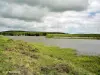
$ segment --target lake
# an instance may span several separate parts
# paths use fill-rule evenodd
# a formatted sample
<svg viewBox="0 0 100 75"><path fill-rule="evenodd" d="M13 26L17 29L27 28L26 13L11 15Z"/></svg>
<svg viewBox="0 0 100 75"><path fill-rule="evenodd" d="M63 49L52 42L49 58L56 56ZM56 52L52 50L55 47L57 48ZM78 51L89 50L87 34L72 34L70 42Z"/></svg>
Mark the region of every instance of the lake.
<svg viewBox="0 0 100 75"><path fill-rule="evenodd" d="M91 55L100 55L100 40L95 40L81 39L60 39L46 38L42 36L37 37L35 36L6 36L8 37L15 40L23 40L27 42L43 43L46 45L54 46L58 46L62 48L72 48L76 50L77 50L78 54L84 54L88 55L86 54Z"/></svg>

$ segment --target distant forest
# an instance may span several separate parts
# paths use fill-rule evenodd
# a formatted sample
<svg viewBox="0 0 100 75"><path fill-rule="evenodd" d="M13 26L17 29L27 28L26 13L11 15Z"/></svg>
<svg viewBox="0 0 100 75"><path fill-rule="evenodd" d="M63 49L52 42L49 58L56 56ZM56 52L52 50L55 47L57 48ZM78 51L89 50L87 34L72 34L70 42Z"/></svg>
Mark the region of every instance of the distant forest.
<svg viewBox="0 0 100 75"><path fill-rule="evenodd" d="M2 31L4 32L0 32L0 35L4 35L13 36L46 36L48 34L64 34L66 33L58 32L38 32L26 31Z"/></svg>
<svg viewBox="0 0 100 75"><path fill-rule="evenodd" d="M4 32L0 32L0 35L11 36L45 36L49 38L58 37L72 37L70 38L75 37L81 37L86 38L84 37L91 38L95 39L94 38L96 39L100 39L100 34L71 34L60 32L40 32L26 31L2 31Z"/></svg>

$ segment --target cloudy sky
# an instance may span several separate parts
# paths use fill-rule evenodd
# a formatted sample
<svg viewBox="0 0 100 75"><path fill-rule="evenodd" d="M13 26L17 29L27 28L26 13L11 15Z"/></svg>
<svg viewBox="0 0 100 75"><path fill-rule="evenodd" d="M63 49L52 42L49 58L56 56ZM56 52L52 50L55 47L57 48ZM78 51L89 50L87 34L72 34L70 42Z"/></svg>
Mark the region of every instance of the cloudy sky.
<svg viewBox="0 0 100 75"><path fill-rule="evenodd" d="M0 31L13 30L20 30L37 31L49 31L54 32L52 31L58 32L75 33L100 33L100 0L0 0Z"/></svg>

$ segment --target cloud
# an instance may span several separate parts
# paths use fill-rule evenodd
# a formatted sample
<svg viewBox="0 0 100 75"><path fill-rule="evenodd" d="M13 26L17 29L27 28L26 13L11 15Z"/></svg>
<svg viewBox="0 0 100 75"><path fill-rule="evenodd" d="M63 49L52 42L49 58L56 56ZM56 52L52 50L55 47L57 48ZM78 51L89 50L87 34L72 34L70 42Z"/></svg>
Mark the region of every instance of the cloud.
<svg viewBox="0 0 100 75"><path fill-rule="evenodd" d="M45 23L48 25L48 29L46 30L52 29L52 32L53 30L56 31L54 30L68 33L100 33L100 13L96 13L96 15L91 18L90 16L89 18L87 11L83 11L79 12L75 11L67 11L61 14L59 13L54 13L52 14L47 16L49 17L45 17L44 22ZM52 15L52 17L50 16Z"/></svg>
<svg viewBox="0 0 100 75"><path fill-rule="evenodd" d="M37 21L41 21L41 17L42 18L51 12L63 12L69 10L73 10L78 11L86 9L88 5L88 0L73 0L75 1L71 0L62 0L64 1L60 0L1 0L0 3L0 10L1 8L0 12L0 16L1 16L5 18L11 18L23 20L30 21L36 20Z"/></svg>
<svg viewBox="0 0 100 75"><path fill-rule="evenodd" d="M46 7L53 11L57 11L61 12L59 11L73 10L83 10L87 8L88 4L88 0L3 0L6 1L9 3L13 3L22 4L27 4L33 6L37 6Z"/></svg>
<svg viewBox="0 0 100 75"><path fill-rule="evenodd" d="M36 7L32 7L27 5L23 5L11 4L3 3L5 4L0 6L2 6L0 12L0 16L4 17L5 18L11 18L23 20L30 21L34 20L38 21L41 20L42 17L48 13L48 9L46 8Z"/></svg>
<svg viewBox="0 0 100 75"><path fill-rule="evenodd" d="M27 29L34 28L35 27L35 23L34 25L35 22L27 22L23 20L13 19L9 18L11 19L7 18L0 18L0 27L4 27L14 29L24 29L22 30L26 29L29 30Z"/></svg>
<svg viewBox="0 0 100 75"><path fill-rule="evenodd" d="M89 0L89 2L88 11L92 11L90 12L96 11L100 11L100 0Z"/></svg>
<svg viewBox="0 0 100 75"><path fill-rule="evenodd" d="M21 30L38 31L55 31L59 32L74 33L100 33L100 4L99 6L100 2L99 0L4 0L0 1L0 30ZM91 14L92 12L92 16Z"/></svg>
<svg viewBox="0 0 100 75"><path fill-rule="evenodd" d="M0 16L4 17L5 18L10 18L24 20L29 21L33 21L33 20L37 21L41 21L42 18L51 12L63 12L69 10L79 11L82 10L86 9L88 5L88 0L73 0L75 1L71 0L62 0L64 1L60 0L1 0L0 3L0 10L1 8L0 12Z"/></svg>

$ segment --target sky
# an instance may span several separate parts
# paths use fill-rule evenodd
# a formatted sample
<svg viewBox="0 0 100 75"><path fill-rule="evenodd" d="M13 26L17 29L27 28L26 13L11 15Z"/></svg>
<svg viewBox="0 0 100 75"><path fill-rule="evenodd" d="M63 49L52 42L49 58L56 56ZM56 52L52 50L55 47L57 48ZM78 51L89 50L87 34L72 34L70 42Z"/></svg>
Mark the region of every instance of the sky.
<svg viewBox="0 0 100 75"><path fill-rule="evenodd" d="M100 0L0 0L0 31L17 30L34 31L40 31L53 32L57 32L74 33L100 33Z"/></svg>

